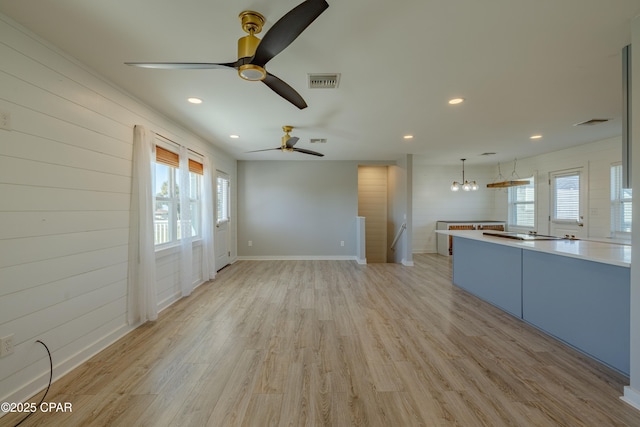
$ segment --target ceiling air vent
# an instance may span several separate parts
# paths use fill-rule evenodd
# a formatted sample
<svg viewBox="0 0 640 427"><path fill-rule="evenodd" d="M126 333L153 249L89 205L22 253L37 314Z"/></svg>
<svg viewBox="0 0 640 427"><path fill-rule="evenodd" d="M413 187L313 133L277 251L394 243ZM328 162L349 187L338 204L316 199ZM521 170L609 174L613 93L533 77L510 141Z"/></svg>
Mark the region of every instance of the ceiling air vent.
<svg viewBox="0 0 640 427"><path fill-rule="evenodd" d="M311 138L310 141L310 143L326 143L327 141L327 139L325 138Z"/></svg>
<svg viewBox="0 0 640 427"><path fill-rule="evenodd" d="M595 125L609 121L611 119L599 119L595 118L597 119L592 119L579 123L574 124L574 126L590 126Z"/></svg>
<svg viewBox="0 0 640 427"><path fill-rule="evenodd" d="M334 89L338 87L340 78L340 73L334 73L332 74L309 74L309 88Z"/></svg>

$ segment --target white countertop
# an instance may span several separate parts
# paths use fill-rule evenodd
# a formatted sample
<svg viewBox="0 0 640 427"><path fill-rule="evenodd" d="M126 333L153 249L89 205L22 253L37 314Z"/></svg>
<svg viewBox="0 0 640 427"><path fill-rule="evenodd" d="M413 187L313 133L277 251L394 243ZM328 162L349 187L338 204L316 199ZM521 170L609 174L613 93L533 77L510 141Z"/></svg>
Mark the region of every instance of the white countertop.
<svg viewBox="0 0 640 427"><path fill-rule="evenodd" d="M624 267L630 267L631 263L631 244L610 243L602 241L586 240L547 240L525 241L484 235L482 230L436 230L436 233L471 239L541 252L608 264Z"/></svg>

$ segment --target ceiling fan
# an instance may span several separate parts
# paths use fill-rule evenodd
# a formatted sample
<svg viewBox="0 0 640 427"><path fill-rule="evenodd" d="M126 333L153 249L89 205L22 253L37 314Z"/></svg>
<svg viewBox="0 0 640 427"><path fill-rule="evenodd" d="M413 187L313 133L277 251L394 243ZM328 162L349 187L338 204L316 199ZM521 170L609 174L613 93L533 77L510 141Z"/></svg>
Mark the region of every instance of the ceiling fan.
<svg viewBox="0 0 640 427"><path fill-rule="evenodd" d="M294 152L293 151L320 157L325 155L311 150L309 150L293 147L298 142L299 138L297 137L292 137L288 134L295 128L292 126L283 126L282 128L285 134L282 138L282 142L280 147L268 149L250 151L247 153L278 150L290 152Z"/></svg>
<svg viewBox="0 0 640 427"><path fill-rule="evenodd" d="M251 81L261 81L279 95L300 109L305 109L307 105L303 98L289 85L272 74L268 73L264 67L273 58L293 42L329 5L325 0L306 0L288 12L273 25L265 34L262 40L253 35L261 32L265 19L262 14L252 11L243 11L239 16L243 30L249 35L238 39L238 61L226 63L187 63L165 62L156 63L146 62L125 62L126 65L145 68L168 69L217 69L232 68L237 70L241 78Z"/></svg>

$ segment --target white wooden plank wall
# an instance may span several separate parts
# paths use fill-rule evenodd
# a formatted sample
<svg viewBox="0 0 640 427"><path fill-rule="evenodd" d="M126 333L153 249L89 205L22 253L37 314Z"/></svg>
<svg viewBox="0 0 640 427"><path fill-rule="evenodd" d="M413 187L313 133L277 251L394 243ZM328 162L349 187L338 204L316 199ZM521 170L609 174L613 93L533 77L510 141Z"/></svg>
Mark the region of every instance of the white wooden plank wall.
<svg viewBox="0 0 640 427"><path fill-rule="evenodd" d="M589 237L610 237L611 233L610 167L613 163L621 161L621 137L615 137L537 156L518 160L517 164L518 174L523 177L537 173L536 193L537 203L536 219L538 232L543 234L549 233L550 187L548 181L550 172L577 167L581 167L588 175L588 197L584 212ZM504 210L505 220L507 203L506 192L501 192L502 201L497 202Z"/></svg>
<svg viewBox="0 0 640 427"><path fill-rule="evenodd" d="M45 387L48 376L46 353L34 340L41 339L53 352L55 379L130 330L126 322L128 235L133 125L142 124L213 158L215 165L230 175L232 184L236 178L235 160L137 101L6 17L0 14L0 110L11 114L12 131L0 130L0 313L0 338L14 333L15 354L0 359L0 401L18 401ZM164 308L179 297L177 256L158 259L158 298ZM200 283L201 247L194 249L194 283ZM235 234L232 234L233 254L235 258ZM232 222L236 217L233 203Z"/></svg>

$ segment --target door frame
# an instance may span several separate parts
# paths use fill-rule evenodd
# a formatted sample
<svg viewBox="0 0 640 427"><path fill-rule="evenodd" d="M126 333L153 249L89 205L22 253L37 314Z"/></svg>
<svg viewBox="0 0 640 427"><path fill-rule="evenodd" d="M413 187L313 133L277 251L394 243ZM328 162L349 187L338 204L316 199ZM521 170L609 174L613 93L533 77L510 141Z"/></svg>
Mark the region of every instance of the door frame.
<svg viewBox="0 0 640 427"><path fill-rule="evenodd" d="M549 191L549 211L548 222L549 234L555 235L556 228L574 229L573 233L569 233L583 238L588 237L588 222L589 200L588 195L589 171L588 164L558 170L550 171L548 175ZM555 190L554 181L555 177L570 176L573 175L578 175L580 188L579 193L579 217L575 222L568 220L554 220L555 214Z"/></svg>

